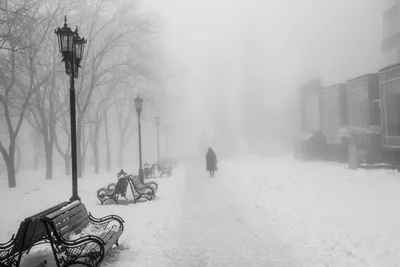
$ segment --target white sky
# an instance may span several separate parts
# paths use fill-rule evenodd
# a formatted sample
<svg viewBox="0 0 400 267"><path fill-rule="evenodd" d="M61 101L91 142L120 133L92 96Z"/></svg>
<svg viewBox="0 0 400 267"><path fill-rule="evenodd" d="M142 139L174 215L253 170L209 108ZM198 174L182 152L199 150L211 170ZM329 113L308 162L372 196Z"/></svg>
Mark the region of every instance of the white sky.
<svg viewBox="0 0 400 267"><path fill-rule="evenodd" d="M234 52L239 52L240 46L232 42L240 42L240 38L244 37L243 31L253 36L255 52L259 57L258 64L264 68L263 74L268 77L269 83L280 84L289 77L291 83L301 75L313 75L321 73L326 77L327 82L338 82L342 79L349 79L353 74L373 70L378 67L380 54L379 48L381 35L381 0L288 0L284 1L258 0L243 1L235 0L204 0L200 1L190 0L145 0L146 4L153 7L163 17L168 46L171 52L192 71L200 72L204 75L208 75L202 64L210 64L204 62L217 46L224 46L234 47ZM226 55L223 50L220 56L228 56L229 52L225 49ZM304 66L309 66L306 71Z"/></svg>
<svg viewBox="0 0 400 267"><path fill-rule="evenodd" d="M187 112L198 121L206 123L208 114L204 111L211 99L223 97L223 101L233 103L231 117L239 118L241 113L239 102L243 91L252 90L259 99L254 99L268 106L277 107L291 103L289 99L300 82L316 77L322 77L325 86L340 82L368 72L376 72L380 66L380 53L382 10L382 0L214 0L144 0L146 4L160 14L163 21L168 56L179 70L179 75L170 81L167 87L171 90L179 91L187 101ZM252 88L244 87L242 83L245 75L256 85Z"/></svg>

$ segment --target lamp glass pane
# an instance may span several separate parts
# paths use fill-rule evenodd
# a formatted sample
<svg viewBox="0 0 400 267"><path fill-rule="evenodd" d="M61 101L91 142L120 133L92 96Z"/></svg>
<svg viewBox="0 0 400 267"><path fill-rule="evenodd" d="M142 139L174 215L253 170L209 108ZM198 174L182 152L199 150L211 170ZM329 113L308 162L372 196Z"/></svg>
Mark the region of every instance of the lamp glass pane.
<svg viewBox="0 0 400 267"><path fill-rule="evenodd" d="M73 48L73 33L71 32L69 33L68 34L68 49L67 47L68 51L67 49L68 52L72 52Z"/></svg>
<svg viewBox="0 0 400 267"><path fill-rule="evenodd" d="M77 59L81 59L81 48L82 44L78 41L76 41L74 45L75 45L75 58Z"/></svg>
<svg viewBox="0 0 400 267"><path fill-rule="evenodd" d="M84 55L84 49L86 41L85 39L82 43L81 48L80 58L81 57L80 59L82 60Z"/></svg>
<svg viewBox="0 0 400 267"><path fill-rule="evenodd" d="M57 35L59 47L59 48L60 53L64 52L62 50L62 42L63 38L62 40L60 33L58 31Z"/></svg>

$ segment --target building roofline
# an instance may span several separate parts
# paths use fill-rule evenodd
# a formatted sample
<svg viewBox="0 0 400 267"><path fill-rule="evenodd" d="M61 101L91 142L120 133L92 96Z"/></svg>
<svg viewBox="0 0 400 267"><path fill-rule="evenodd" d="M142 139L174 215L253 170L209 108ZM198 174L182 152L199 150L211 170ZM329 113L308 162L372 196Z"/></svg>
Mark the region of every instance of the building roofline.
<svg viewBox="0 0 400 267"><path fill-rule="evenodd" d="M372 75L378 75L378 73L369 73L361 75L360 75L356 77L350 79L346 81L346 83L350 82L364 78L366 78Z"/></svg>
<svg viewBox="0 0 400 267"><path fill-rule="evenodd" d="M324 86L320 89L325 90L329 90L333 88L334 87L345 86L345 82L340 82L342 83L336 83L328 86Z"/></svg>
<svg viewBox="0 0 400 267"><path fill-rule="evenodd" d="M379 72L381 72L391 69L395 68L400 66L400 62L396 62L396 63L391 64L384 67L380 69L379 68Z"/></svg>

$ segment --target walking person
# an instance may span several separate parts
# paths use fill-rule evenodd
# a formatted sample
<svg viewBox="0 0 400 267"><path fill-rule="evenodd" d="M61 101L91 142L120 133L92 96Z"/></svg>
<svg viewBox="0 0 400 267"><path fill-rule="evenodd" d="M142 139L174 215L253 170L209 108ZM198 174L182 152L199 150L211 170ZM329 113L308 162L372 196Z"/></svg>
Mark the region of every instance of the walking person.
<svg viewBox="0 0 400 267"><path fill-rule="evenodd" d="M210 146L206 155L206 170L209 172L210 176L210 177L214 177L214 173L217 169L217 157L215 153L211 147Z"/></svg>

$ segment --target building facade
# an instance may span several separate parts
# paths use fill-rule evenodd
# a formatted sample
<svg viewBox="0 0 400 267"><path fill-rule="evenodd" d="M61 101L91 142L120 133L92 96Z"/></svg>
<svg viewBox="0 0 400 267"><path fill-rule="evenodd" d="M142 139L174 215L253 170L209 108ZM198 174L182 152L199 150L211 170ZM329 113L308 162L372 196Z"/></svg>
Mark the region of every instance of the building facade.
<svg viewBox="0 0 400 267"><path fill-rule="evenodd" d="M400 0L384 0L383 21L383 33L381 46L382 50L383 65L385 66L400 62Z"/></svg>

